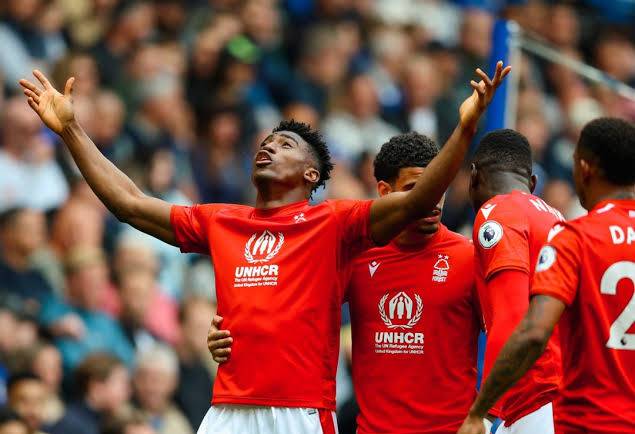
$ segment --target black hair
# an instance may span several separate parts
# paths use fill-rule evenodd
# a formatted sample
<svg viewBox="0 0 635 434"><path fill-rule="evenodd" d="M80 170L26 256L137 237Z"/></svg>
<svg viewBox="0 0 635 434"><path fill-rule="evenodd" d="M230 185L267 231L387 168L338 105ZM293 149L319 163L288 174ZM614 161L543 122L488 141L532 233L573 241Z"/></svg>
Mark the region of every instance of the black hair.
<svg viewBox="0 0 635 434"><path fill-rule="evenodd" d="M314 191L325 183L330 177L330 173L334 166L331 160L330 152L325 141L319 132L311 128L308 124L292 120L282 120L279 125L273 129L273 133L284 131L290 131L300 136L309 146L313 155L317 160L320 177L318 181L311 190Z"/></svg>
<svg viewBox="0 0 635 434"><path fill-rule="evenodd" d="M532 155L530 145L526 137L517 131L510 129L498 129L487 134L480 140L478 148L475 153L472 160L478 169L485 169L489 172L512 172L520 175L530 180L532 173Z"/></svg>
<svg viewBox="0 0 635 434"><path fill-rule="evenodd" d="M416 132L409 132L392 137L387 143L383 144L380 151L375 158L374 163L374 175L377 181L394 182L398 176L400 169L410 167L426 167L438 153L439 149L436 143L430 138Z"/></svg>
<svg viewBox="0 0 635 434"><path fill-rule="evenodd" d="M0 426L4 425L11 422L17 422L21 423L26 427L27 425L25 421L19 416L20 415L8 407L0 407Z"/></svg>
<svg viewBox="0 0 635 434"><path fill-rule="evenodd" d="M578 147L583 154L590 154L602 171L605 179L614 185L625 186L635 184L635 125L622 119L605 117L596 119L588 123L582 130L578 143Z"/></svg>
<svg viewBox="0 0 635 434"><path fill-rule="evenodd" d="M12 207L0 213L0 230L6 228L14 223L17 218L22 212L27 209L23 207Z"/></svg>
<svg viewBox="0 0 635 434"><path fill-rule="evenodd" d="M6 385L7 391L9 391L16 385L25 381L35 381L40 383L42 382L41 378L32 372L28 371L23 371L25 372L20 372L13 375L9 378Z"/></svg>

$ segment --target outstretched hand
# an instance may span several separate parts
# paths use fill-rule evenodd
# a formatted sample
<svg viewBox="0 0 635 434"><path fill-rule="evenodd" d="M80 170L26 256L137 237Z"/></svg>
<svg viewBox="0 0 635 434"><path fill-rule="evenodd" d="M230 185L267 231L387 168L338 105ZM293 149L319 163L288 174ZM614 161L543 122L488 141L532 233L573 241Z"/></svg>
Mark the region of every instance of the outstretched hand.
<svg viewBox="0 0 635 434"><path fill-rule="evenodd" d="M482 79L478 83L473 80L469 83L474 90L471 96L464 101L460 107L459 111L461 124L465 126L475 127L480 117L490 103L497 89L511 70L511 66L503 67L503 62L499 61L496 65L495 75L492 79L483 71L479 68L476 69L476 74Z"/></svg>
<svg viewBox="0 0 635 434"><path fill-rule="evenodd" d="M25 79L21 79L18 83L22 86L28 102L30 106L50 129L56 133L59 134L74 121L74 110L72 102L72 88L74 81L74 77L67 79L63 95L55 89L41 71L34 69L33 74L42 85L43 89L39 87L35 84Z"/></svg>

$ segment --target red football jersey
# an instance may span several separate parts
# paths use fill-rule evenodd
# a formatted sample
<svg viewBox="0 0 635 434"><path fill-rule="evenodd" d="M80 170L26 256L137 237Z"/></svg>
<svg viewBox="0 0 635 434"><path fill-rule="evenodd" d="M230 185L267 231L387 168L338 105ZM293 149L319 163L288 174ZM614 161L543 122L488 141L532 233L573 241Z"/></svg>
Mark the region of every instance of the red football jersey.
<svg viewBox="0 0 635 434"><path fill-rule="evenodd" d="M575 434L591 432L599 434L635 433L635 200L614 200L601 203L586 216L568 223L554 226L550 243L542 249L532 287L532 295L542 294L556 297L568 305L559 323L564 375L561 396L555 407L558 433Z"/></svg>
<svg viewBox="0 0 635 434"><path fill-rule="evenodd" d="M474 250L469 240L442 227L423 247L412 249L401 248L394 243L362 253L353 263L348 295L351 310L353 354L353 382L360 409L357 432L361 434L382 433L454 434L460 426L476 394L476 375L477 341L480 328L480 314L474 288Z"/></svg>
<svg viewBox="0 0 635 434"><path fill-rule="evenodd" d="M224 319L223 327L231 330L234 341L230 360L220 365L214 386L213 403L335 409L335 378L339 348L340 315L344 292L340 273L354 256L370 246L369 221L371 201L327 201L313 207L304 201L283 207L265 210L236 205L214 204L189 207L173 206L171 215L172 225L181 251L211 254L214 263L218 312Z"/></svg>
<svg viewBox="0 0 635 434"><path fill-rule="evenodd" d="M518 270L527 273L531 278L540 249L546 241L550 229L554 223L564 220L560 212L551 207L538 197L518 191L508 194L495 196L483 205L476 216L473 235L477 261L476 282L486 329L491 327L495 311L506 308L505 305L494 306L487 292L486 282L496 273L503 270ZM556 395L560 380L560 360L558 344L552 337L545 352L530 371L500 400L497 406L507 426L522 417L553 401ZM485 366L483 379L487 377L492 366ZM525 289L527 300L529 297L529 286Z"/></svg>

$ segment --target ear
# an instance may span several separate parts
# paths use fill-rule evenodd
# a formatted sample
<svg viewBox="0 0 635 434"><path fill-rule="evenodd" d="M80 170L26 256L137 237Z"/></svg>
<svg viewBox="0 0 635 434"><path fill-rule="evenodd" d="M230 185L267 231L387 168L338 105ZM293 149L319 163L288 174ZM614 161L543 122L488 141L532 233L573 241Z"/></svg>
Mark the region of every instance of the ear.
<svg viewBox="0 0 635 434"><path fill-rule="evenodd" d="M378 182L377 186L377 190L380 197L381 197L393 192L393 190L390 184L382 180Z"/></svg>
<svg viewBox="0 0 635 434"><path fill-rule="evenodd" d="M581 157L579 161L580 167L580 174L583 182L588 183L590 179L596 175L597 169L593 164Z"/></svg>
<svg viewBox="0 0 635 434"><path fill-rule="evenodd" d="M320 177L320 172L316 169L312 167L310 167L305 170L304 174L304 178L308 183L315 184L319 181Z"/></svg>
<svg viewBox="0 0 635 434"><path fill-rule="evenodd" d="M533 193L536 187L538 180L537 176L534 174L532 174L529 181L529 188L531 193Z"/></svg>
<svg viewBox="0 0 635 434"><path fill-rule="evenodd" d="M470 171L470 184L469 188L472 190L476 188L477 187L479 183L478 176L478 170L475 164L471 162Z"/></svg>

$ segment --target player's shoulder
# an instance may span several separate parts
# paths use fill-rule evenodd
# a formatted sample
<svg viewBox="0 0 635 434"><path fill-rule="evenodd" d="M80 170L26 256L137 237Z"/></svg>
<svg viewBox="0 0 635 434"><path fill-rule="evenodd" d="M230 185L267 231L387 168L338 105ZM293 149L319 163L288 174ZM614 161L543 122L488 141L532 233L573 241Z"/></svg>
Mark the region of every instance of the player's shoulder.
<svg viewBox="0 0 635 434"><path fill-rule="evenodd" d="M505 224L509 222L512 223L525 219L525 214L519 211L519 206L521 210L524 206L525 202L524 198L520 198L515 195L510 193L511 194L503 194L494 196L482 205L477 214L476 221L480 223L491 220L497 220L502 223Z"/></svg>
<svg viewBox="0 0 635 434"><path fill-rule="evenodd" d="M205 204L200 204L195 206L203 212L209 214L219 213L237 215L250 215L254 211L254 207L250 206L237 204L219 203L207 203Z"/></svg>
<svg viewBox="0 0 635 434"><path fill-rule="evenodd" d="M459 233L449 230L447 227L443 226L442 227L445 231L443 242L448 244L451 247L460 250L473 251L474 247L473 243L471 239Z"/></svg>

